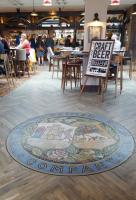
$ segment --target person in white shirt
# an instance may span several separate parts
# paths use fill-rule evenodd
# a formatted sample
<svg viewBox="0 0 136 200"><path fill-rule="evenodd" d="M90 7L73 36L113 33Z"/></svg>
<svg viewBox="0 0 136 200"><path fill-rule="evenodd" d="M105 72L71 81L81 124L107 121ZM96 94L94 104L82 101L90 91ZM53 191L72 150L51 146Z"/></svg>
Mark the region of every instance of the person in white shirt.
<svg viewBox="0 0 136 200"><path fill-rule="evenodd" d="M115 40L113 51L120 51L121 49L121 42L119 40L117 35L115 34L113 34L111 39L114 40Z"/></svg>

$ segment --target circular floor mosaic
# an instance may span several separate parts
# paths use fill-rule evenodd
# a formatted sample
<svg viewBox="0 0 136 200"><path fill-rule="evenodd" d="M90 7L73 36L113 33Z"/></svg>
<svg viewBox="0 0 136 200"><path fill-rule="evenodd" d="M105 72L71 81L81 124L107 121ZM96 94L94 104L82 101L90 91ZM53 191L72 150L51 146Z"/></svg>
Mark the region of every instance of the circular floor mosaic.
<svg viewBox="0 0 136 200"><path fill-rule="evenodd" d="M40 172L45 173L60 175L85 175L97 173L105 171L116 167L125 161L130 157L133 152L134 146L134 141L128 130L127 130L119 124L107 119L102 116L95 115L91 114L77 113L56 113L52 114L45 115L31 119L17 126L10 134L7 140L7 147L8 151L13 158L20 163L25 166L32 169Z"/></svg>

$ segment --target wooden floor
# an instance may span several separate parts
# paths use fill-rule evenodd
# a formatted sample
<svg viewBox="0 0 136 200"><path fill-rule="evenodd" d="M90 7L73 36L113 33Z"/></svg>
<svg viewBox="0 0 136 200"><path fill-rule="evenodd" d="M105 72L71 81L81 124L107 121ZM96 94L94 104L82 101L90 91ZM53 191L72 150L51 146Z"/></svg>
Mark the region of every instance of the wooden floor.
<svg viewBox="0 0 136 200"><path fill-rule="evenodd" d="M114 91L112 87L109 87L104 103L101 103L96 93L85 93L80 97L78 89L74 90L67 89L64 94L62 92L60 88L60 79L57 79L54 74L54 79L52 79L52 73L47 71L43 71L25 82L19 87L17 88L8 95L0 98L0 200L136 200L136 150L131 158L120 166L109 171L95 175L85 176L58 176L43 174L33 171L24 167L12 159L7 152L5 142L10 130L20 123L30 118L47 113L68 111L77 112L89 112L103 115L118 122L130 130L136 140L136 80L129 80L127 75L124 81L124 88L122 94L115 99L114 96Z"/></svg>

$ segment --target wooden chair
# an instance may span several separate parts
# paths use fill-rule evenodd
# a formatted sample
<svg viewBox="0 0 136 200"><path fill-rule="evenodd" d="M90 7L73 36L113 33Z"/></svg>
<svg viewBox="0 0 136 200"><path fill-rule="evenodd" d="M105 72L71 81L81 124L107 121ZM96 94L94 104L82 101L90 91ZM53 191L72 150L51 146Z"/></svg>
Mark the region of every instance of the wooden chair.
<svg viewBox="0 0 136 200"><path fill-rule="evenodd" d="M78 82L81 86L81 67L82 61L78 58L74 59L70 59L70 58L71 57L67 56L64 63L63 62L62 69L62 79L61 86L64 93L65 88L67 85L68 81L70 81L71 91L72 89L73 81L76 88Z"/></svg>
<svg viewBox="0 0 136 200"><path fill-rule="evenodd" d="M119 83L120 90L120 94L121 94L123 87L123 55L119 54L117 55L115 55L113 56L111 66L110 64L107 80L107 84L108 86L108 82L110 81L114 81L115 83L115 97L117 96L117 92L118 84ZM107 89L107 85L106 87Z"/></svg>
<svg viewBox="0 0 136 200"><path fill-rule="evenodd" d="M49 71L53 70L52 71L52 80L54 76L54 73L56 70L57 74L57 79L58 77L59 72L61 72L61 66L60 66L63 61L65 58L61 56L58 56L54 55L54 56L50 58L50 62L49 67L50 65Z"/></svg>
<svg viewBox="0 0 136 200"><path fill-rule="evenodd" d="M127 62L128 63L129 61L129 79L132 79L133 68L133 64L132 59L133 61L132 56L132 52L131 51L129 52L125 51L123 57L123 63Z"/></svg>
<svg viewBox="0 0 136 200"><path fill-rule="evenodd" d="M123 84L123 66L122 59L123 59L121 55L115 55L113 59L112 60L112 64L114 63L115 66L113 67L109 67L109 69L106 77L99 76L101 77L95 76L97 77L93 76L92 77L93 77L98 79L99 81L98 90L98 94L102 95L101 96L101 100L104 101L104 94L106 91L108 86L108 82L111 80L115 82L115 98L117 95L117 91L118 81L119 79L120 91L120 95L122 90ZM85 80L80 92L80 94L81 96L85 88L88 78L91 77L91 76L89 75L85 75ZM120 78L119 76L120 73Z"/></svg>
<svg viewBox="0 0 136 200"><path fill-rule="evenodd" d="M3 71L4 73L3 74L6 78L9 88L12 86L10 85L15 85L14 81L13 72L11 64L9 60L9 58L7 54L0 54L1 66L2 68L3 66Z"/></svg>

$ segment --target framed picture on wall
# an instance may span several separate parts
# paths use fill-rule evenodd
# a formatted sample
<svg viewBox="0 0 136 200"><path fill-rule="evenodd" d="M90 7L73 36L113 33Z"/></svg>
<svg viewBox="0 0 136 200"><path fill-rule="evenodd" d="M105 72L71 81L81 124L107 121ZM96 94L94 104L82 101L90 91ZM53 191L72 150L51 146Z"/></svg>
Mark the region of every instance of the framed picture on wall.
<svg viewBox="0 0 136 200"><path fill-rule="evenodd" d="M102 27L100 26L89 26L88 29L88 42L91 43L91 41L95 39L96 40L101 39L102 31Z"/></svg>

